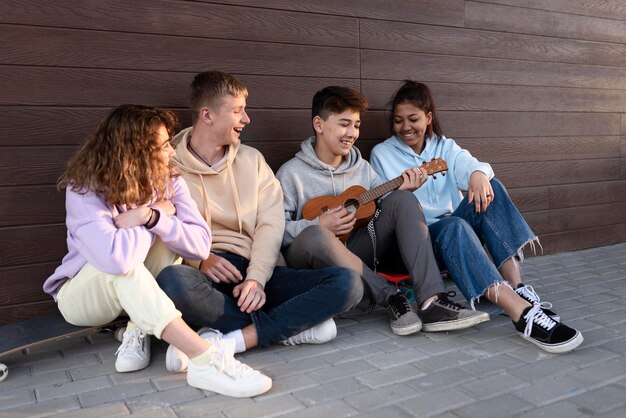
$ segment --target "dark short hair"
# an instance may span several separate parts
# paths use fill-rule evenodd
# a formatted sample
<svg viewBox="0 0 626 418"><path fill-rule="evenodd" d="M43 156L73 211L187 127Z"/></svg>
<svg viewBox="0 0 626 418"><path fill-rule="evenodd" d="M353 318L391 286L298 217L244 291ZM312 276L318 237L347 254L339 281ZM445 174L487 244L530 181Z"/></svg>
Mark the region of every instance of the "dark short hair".
<svg viewBox="0 0 626 418"><path fill-rule="evenodd" d="M328 86L319 91L314 95L312 103L312 119L319 115L322 119L326 120L331 113L341 113L348 109L358 112L362 112L368 109L368 102L366 97L358 91L347 87L335 86Z"/></svg>
<svg viewBox="0 0 626 418"><path fill-rule="evenodd" d="M237 96L242 95L247 97L248 93L247 89L243 82L234 76L230 74L219 71L206 71L196 75L190 87L190 109L192 113L192 118L194 123L198 118L200 110L203 106L215 107L221 99L227 95Z"/></svg>
<svg viewBox="0 0 626 418"><path fill-rule="evenodd" d="M443 135L437 116L435 103L431 92L427 85L423 83L405 79L403 85L395 92L390 101L389 128L392 135L394 134L394 111L396 106L407 102L412 104L427 114L431 111L432 117L432 121L426 132L427 136L432 136L433 133L439 137Z"/></svg>

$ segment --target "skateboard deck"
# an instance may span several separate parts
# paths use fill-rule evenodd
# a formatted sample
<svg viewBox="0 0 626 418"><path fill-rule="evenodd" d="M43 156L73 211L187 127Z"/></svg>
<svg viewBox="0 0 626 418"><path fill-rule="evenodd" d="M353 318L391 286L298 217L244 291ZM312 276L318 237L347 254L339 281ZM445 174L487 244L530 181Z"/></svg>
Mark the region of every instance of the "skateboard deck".
<svg viewBox="0 0 626 418"><path fill-rule="evenodd" d="M95 326L77 326L67 323L60 313L57 313L49 315L25 320L0 326L0 359L23 350L74 337L85 336L102 331L109 330L114 331L127 323L128 318L119 318L107 324ZM0 382L7 377L8 369L4 364L0 363Z"/></svg>

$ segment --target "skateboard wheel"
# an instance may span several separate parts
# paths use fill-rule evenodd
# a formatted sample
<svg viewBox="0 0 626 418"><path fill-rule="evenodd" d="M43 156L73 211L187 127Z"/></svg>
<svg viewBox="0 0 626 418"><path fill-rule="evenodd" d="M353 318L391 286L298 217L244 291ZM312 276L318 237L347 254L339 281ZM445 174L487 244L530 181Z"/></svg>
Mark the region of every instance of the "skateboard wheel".
<svg viewBox="0 0 626 418"><path fill-rule="evenodd" d="M123 335L126 330L126 327L124 326L120 326L122 327L117 328L115 332L115 338L118 342L122 342L123 340Z"/></svg>
<svg viewBox="0 0 626 418"><path fill-rule="evenodd" d="M5 380L7 378L8 374L8 367L4 364L0 363L0 382Z"/></svg>

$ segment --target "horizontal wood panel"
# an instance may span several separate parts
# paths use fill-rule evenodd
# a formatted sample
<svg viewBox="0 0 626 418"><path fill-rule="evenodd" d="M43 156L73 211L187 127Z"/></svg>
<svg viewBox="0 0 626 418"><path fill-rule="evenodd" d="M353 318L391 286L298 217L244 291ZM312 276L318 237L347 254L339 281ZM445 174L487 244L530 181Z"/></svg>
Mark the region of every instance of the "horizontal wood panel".
<svg viewBox="0 0 626 418"><path fill-rule="evenodd" d="M557 13L541 10L523 8L524 3L518 3L519 7L513 7L490 4L472 1L465 1L465 27L497 31L529 34L596 41L622 43L626 42L626 21L615 20L611 18L602 18L576 15L569 12L563 13Z"/></svg>
<svg viewBox="0 0 626 418"><path fill-rule="evenodd" d="M581 137L540 137L482 138L459 138L455 140L460 146L468 150L479 160L491 163L497 163L527 161L545 161L547 165L554 160L569 160L584 159L613 158L620 154L620 136L583 136Z"/></svg>
<svg viewBox="0 0 626 418"><path fill-rule="evenodd" d="M0 105L21 106L77 106L114 107L124 103L137 103L160 107L187 109L189 87L196 73L153 71L141 71L73 68L63 68L8 66L0 66L5 82L0 85ZM247 104L249 108L310 108L313 95L319 90L329 85L339 85L360 89L359 79L304 77L286 77L243 75L234 74L247 86L249 93Z"/></svg>
<svg viewBox="0 0 626 418"><path fill-rule="evenodd" d="M360 25L361 41L361 48L413 52L435 53L445 55L463 55L536 61L573 63L580 64L617 66L622 67L626 66L626 45L566 39L478 30L441 27L405 23L370 20L363 20Z"/></svg>
<svg viewBox="0 0 626 418"><path fill-rule="evenodd" d="M40 107L22 106L4 106L0 112L0 146L53 145L81 144L90 132L94 131L98 123L108 112L109 108ZM4 90L4 86L0 87Z"/></svg>
<svg viewBox="0 0 626 418"><path fill-rule="evenodd" d="M626 180L619 180L617 181L573 184L554 186L549 186L549 207L554 209L563 208L576 208L582 206L586 206L600 204L626 202Z"/></svg>
<svg viewBox="0 0 626 418"><path fill-rule="evenodd" d="M217 4L203 4L198 2L159 0L147 2L139 0L118 0L102 2L77 2L70 0L31 1L4 0L0 5L0 22L44 26L111 31L148 33L213 38L353 47L358 47L358 31L357 20L353 18L333 16L326 16Z"/></svg>
<svg viewBox="0 0 626 418"><path fill-rule="evenodd" d="M544 251L545 255L590 248L615 244L626 241L626 224L614 224L614 225L549 234L542 235L540 238Z"/></svg>
<svg viewBox="0 0 626 418"><path fill-rule="evenodd" d="M522 5L526 7L534 9L545 10L589 16L603 17L611 19L615 19L626 20L626 3L622 0L552 0L548 1L542 0L525 0L521 3L520 0L480 0L486 3L501 4L505 5L518 6Z"/></svg>
<svg viewBox="0 0 626 418"><path fill-rule="evenodd" d="M443 111L438 112L441 126L445 135L452 138L488 138L531 137L547 137L554 136L558 137L593 136L608 136L619 135L621 119L620 114L596 113L561 113L539 112L480 112ZM368 111L362 116L361 139L378 140L390 137L386 111Z"/></svg>
<svg viewBox="0 0 626 418"><path fill-rule="evenodd" d="M626 101L626 90L591 89L523 86L508 86L444 83L430 83L429 85L436 100L437 106L442 110L482 111L522 111L545 112L622 112ZM398 81L363 80L363 93L369 98L371 109L386 109L391 96L398 87Z"/></svg>
<svg viewBox="0 0 626 418"><path fill-rule="evenodd" d="M549 225L550 215L549 211L541 211L535 212L522 213L524 218L530 227L534 234L540 237L544 234L549 232Z"/></svg>
<svg viewBox="0 0 626 418"><path fill-rule="evenodd" d="M520 212L536 211L540 211L549 209L549 187L533 187L531 188L521 188L507 189L508 192L512 200Z"/></svg>
<svg viewBox="0 0 626 418"><path fill-rule="evenodd" d="M56 190L56 186L51 185L49 186L27 186L5 187L0 188L0 227L32 224L55 223L65 222L65 192Z"/></svg>
<svg viewBox="0 0 626 418"><path fill-rule="evenodd" d="M409 2L403 2L383 0L370 0L366 2L361 0L344 0L340 2L329 0L230 0L229 3L261 8L287 10L328 15L353 16L357 17L398 21L419 22L433 24L440 24L448 26L463 26L463 14L464 0L413 0ZM221 0L198 0L213 3L221 3Z"/></svg>
<svg viewBox="0 0 626 418"><path fill-rule="evenodd" d="M361 66L363 79L399 80L410 78L424 82L439 82L541 86L595 88L609 88L622 89L626 88L626 68L608 67L552 62L523 61L512 59L500 59L465 56L458 56L378 50L361 50ZM392 89L399 87L400 81Z"/></svg>
<svg viewBox="0 0 626 418"><path fill-rule="evenodd" d="M63 257L67 254L66 237L67 233L65 224L52 225L0 228L0 266L6 267L13 266L28 266L32 264L54 262L60 263Z"/></svg>
<svg viewBox="0 0 626 418"><path fill-rule="evenodd" d="M347 78L359 77L358 49L251 42L189 37L160 36L114 32L102 32L95 36L93 31L7 25L0 25L0 64L64 67L104 68L139 70L199 72L214 68L238 74L265 74L289 76L312 76L325 77L332 74L340 74Z"/></svg>
<svg viewBox="0 0 626 418"><path fill-rule="evenodd" d="M615 224L626 224L626 202L621 202L595 205L591 206L582 206L551 210L550 217L550 232L560 232L614 225Z"/></svg>
<svg viewBox="0 0 626 418"><path fill-rule="evenodd" d="M49 301L53 298L44 292L42 287L44 282L54 271L59 264L57 263L40 264L16 267L0 268L0 294L4 296L0 302L0 306L14 305L19 303L23 303L43 301Z"/></svg>
<svg viewBox="0 0 626 418"><path fill-rule="evenodd" d="M31 147L3 147L0 156L0 186L36 184L55 184L65 168L66 164L77 148L74 146L56 146L52 147L36 146Z"/></svg>
<svg viewBox="0 0 626 418"><path fill-rule="evenodd" d="M494 171L498 174L498 178L508 187L524 187L595 182L603 181L620 180L620 162L618 158L612 159L555 161L550 164L532 161L516 163L492 164Z"/></svg>
<svg viewBox="0 0 626 418"><path fill-rule="evenodd" d="M52 299L44 302L38 302L8 306L4 307L0 307L0 325L19 321L20 320L28 319L53 313L59 311L56 304Z"/></svg>

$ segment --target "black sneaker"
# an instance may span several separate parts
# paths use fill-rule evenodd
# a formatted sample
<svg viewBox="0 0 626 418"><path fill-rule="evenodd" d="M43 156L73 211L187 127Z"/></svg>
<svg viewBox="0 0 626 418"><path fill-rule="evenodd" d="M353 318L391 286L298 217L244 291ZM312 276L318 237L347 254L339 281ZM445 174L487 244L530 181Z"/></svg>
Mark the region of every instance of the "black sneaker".
<svg viewBox="0 0 626 418"><path fill-rule="evenodd" d="M417 332L423 327L419 317L415 312L413 308L404 294L399 293L390 297L387 309L390 320L390 325L393 333L399 335L409 335Z"/></svg>
<svg viewBox="0 0 626 418"><path fill-rule="evenodd" d="M584 340L582 334L578 331L552 319L542 310L540 305L536 304L526 308L517 322L513 322L516 329L523 338L531 342L546 351L552 353L562 353L570 351L579 346Z"/></svg>
<svg viewBox="0 0 626 418"><path fill-rule="evenodd" d="M534 290L532 286L520 283L515 290L518 295L533 305L539 304L546 315L556 322L560 322L560 316L555 312L551 310L552 306L551 302L542 302L537 294Z"/></svg>
<svg viewBox="0 0 626 418"><path fill-rule="evenodd" d="M418 311L423 322L422 330L426 332L433 332L457 330L467 328L489 320L489 315L484 312L466 309L460 304L453 302L448 299L448 295L454 297L455 291L448 294L440 294L437 300L433 301L426 309Z"/></svg>

